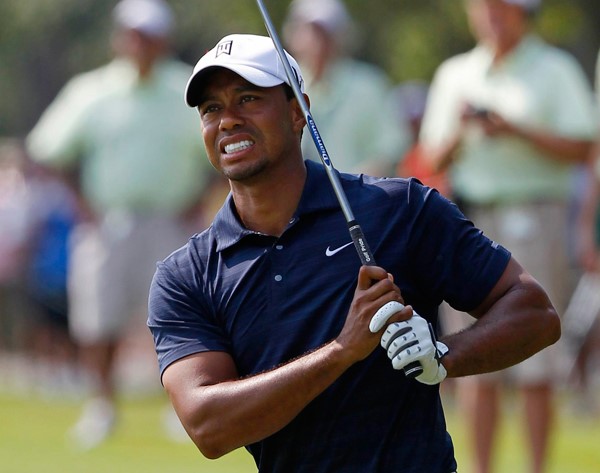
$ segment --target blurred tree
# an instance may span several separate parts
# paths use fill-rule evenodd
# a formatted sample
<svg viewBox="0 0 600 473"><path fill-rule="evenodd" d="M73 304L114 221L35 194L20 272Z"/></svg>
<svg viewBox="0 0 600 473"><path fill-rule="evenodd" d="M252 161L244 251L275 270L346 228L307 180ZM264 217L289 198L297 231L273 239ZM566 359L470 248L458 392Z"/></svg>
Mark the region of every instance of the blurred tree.
<svg viewBox="0 0 600 473"><path fill-rule="evenodd" d="M0 5L0 135L23 136L62 86L73 74L99 66L109 59L110 14L116 0L1 0ZM470 48L473 42L465 21L461 0L346 0L349 9L359 24L361 32L358 55L385 68L396 82L412 79L429 80L438 64L447 57ZM234 32L266 34L255 0L170 0L179 22L174 47L181 58L192 64L223 35ZM585 0L544 0L544 7L537 24L542 35L551 42L569 50L580 60L591 79L594 63L600 42L600 2ZM281 26L289 1L265 0L274 23Z"/></svg>
<svg viewBox="0 0 600 473"><path fill-rule="evenodd" d="M17 0L3 0L0 9L0 120L0 135L20 135L28 131L41 112L72 73L82 71L97 65L108 58L108 24L105 12L113 2L109 0L32 0L25 2Z"/></svg>

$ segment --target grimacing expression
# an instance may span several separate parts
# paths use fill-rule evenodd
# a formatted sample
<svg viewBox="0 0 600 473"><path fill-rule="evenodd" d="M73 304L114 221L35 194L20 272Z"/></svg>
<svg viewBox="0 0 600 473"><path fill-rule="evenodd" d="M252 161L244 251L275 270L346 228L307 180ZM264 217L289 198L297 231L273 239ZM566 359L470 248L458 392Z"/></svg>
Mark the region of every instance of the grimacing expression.
<svg viewBox="0 0 600 473"><path fill-rule="evenodd" d="M294 156L293 149L299 147L299 137L305 120L296 100L288 98L284 85L266 88L256 86L230 70L218 68L209 73L203 82L201 98L198 108L200 114L204 141L208 156L212 165L232 181L243 181L254 177L279 161Z"/></svg>

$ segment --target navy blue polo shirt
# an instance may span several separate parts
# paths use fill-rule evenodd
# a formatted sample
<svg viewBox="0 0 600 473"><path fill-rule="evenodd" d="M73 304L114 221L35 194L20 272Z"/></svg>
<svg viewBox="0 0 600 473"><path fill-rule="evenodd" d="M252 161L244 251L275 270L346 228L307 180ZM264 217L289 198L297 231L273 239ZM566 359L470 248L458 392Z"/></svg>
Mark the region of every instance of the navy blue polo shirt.
<svg viewBox="0 0 600 473"><path fill-rule="evenodd" d="M202 351L225 351L231 355L242 377L268 370L320 346L339 335L354 293L360 262L350 238L345 220L322 165L306 160L307 180L297 211L280 238L244 229L230 197L207 230L191 238L188 244L158 264L150 292L148 324L154 336L161 371L178 359ZM456 469L452 442L447 432L438 387L424 385L393 369L383 349L377 348L368 358L354 365L281 431L247 448L255 459L260 472L346 473L448 473ZM378 264L392 274L405 300L437 328L437 306L445 299L458 310L471 310L478 306L496 283L508 263L510 253L483 235L450 201L413 179L382 179L340 173L341 183Z"/></svg>

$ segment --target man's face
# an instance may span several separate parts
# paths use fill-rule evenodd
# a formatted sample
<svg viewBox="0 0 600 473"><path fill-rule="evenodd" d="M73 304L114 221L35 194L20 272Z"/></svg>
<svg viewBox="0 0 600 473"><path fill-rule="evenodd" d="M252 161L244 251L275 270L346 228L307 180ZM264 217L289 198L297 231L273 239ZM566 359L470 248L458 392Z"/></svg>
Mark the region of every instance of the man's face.
<svg viewBox="0 0 600 473"><path fill-rule="evenodd" d="M494 47L502 47L508 44L513 44L523 33L526 29L527 21L527 15L523 8L519 6L507 3L502 0L466 0L469 23L474 36L479 40L489 44Z"/></svg>
<svg viewBox="0 0 600 473"><path fill-rule="evenodd" d="M117 54L128 59L141 68L150 67L156 60L164 55L167 49L168 40L165 38L148 36L134 29L123 29L115 32L113 36L113 46Z"/></svg>
<svg viewBox="0 0 600 473"><path fill-rule="evenodd" d="M324 69L329 61L335 56L336 47L334 38L326 32L324 28L314 23L304 22L299 22L291 25L288 30L288 41L289 47L292 53L302 65L303 69L308 69L313 76Z"/></svg>
<svg viewBox="0 0 600 473"><path fill-rule="evenodd" d="M304 118L296 100L287 98L283 86L264 88L253 85L235 73L226 69L218 68L207 77L198 107L200 114L204 141L208 156L213 166L232 181L246 181L261 175L265 171L289 159L298 159L300 146L300 133L304 123Z"/></svg>

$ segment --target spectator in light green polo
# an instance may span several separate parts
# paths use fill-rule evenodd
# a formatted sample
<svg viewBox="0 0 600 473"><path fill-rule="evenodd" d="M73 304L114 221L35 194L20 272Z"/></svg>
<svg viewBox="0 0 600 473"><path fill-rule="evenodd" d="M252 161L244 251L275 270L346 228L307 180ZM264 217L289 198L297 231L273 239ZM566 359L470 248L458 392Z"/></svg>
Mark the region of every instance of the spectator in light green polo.
<svg viewBox="0 0 600 473"><path fill-rule="evenodd" d="M189 235L202 229L202 223L192 218L210 173L194 111L185 106L182 93L192 68L169 56L169 39L174 23L173 12L164 0L122 0L113 11L115 30L111 40L116 57L106 65L71 79L44 113L27 138L28 149L33 158L39 162L78 176L75 183L80 195L83 223L77 227L69 274L69 323L71 333L82 349L83 361L89 370L95 392L73 430L73 437L80 446L87 448L97 445L111 433L116 420L115 405L116 389L113 382L115 353L123 336L132 323L145 331L147 295L156 262L187 241Z"/></svg>
<svg viewBox="0 0 600 473"><path fill-rule="evenodd" d="M342 172L359 172L381 176L395 176L397 162L409 148L411 139L408 127L399 127L389 79L384 71L375 65L358 60L351 56L355 26L342 0L295 0L290 6L284 27L286 47L297 59L305 75L306 89L311 99L311 112L334 166ZM319 161L319 155L309 133L304 133L302 147L304 156Z"/></svg>
<svg viewBox="0 0 600 473"><path fill-rule="evenodd" d="M575 226L575 253L583 271L580 283L582 287L587 281L600 279L600 127L599 125L595 152L593 157L582 176L586 178L578 180L579 186L577 195L579 204ZM597 399L593 381L593 362L600 354L600 318L593 304L587 302L584 309L596 317L579 348L569 379L571 389L571 405L574 411L581 415L595 417L600 416L600 399ZM596 102L600 111L600 50L596 60L595 82ZM597 286L592 286L594 293L599 292ZM580 329L582 325L578 324L576 328ZM573 305L577 300L574 295Z"/></svg>
<svg viewBox="0 0 600 473"><path fill-rule="evenodd" d="M516 258L542 283L559 313L563 312L570 296L572 286L567 255L566 225L572 175L575 165L589 159L597 127L591 88L581 68L571 55L547 44L532 31L532 22L540 5L540 0L464 0L469 23L477 44L472 50L449 59L440 65L433 79L420 136L421 142L432 162L440 169L449 168L454 195L468 217L490 237L511 250ZM464 412L469 416L475 455L474 464L478 473L490 473L492 463L493 442L498 421L500 382L509 376L517 386L524 400L531 473L540 473L544 470L553 417L552 400L553 383L557 378L554 349L547 349L507 372L476 376L461 383L468 405Z"/></svg>

